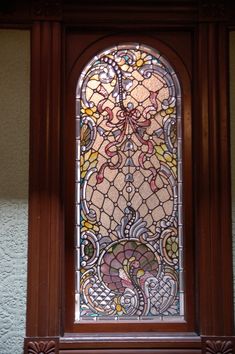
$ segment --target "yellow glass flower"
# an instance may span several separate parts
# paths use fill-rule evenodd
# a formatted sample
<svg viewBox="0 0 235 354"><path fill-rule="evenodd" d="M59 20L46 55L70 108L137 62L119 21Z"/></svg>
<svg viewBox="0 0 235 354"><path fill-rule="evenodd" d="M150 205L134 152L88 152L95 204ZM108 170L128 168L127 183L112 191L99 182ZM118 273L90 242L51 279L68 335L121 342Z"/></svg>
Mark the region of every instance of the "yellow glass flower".
<svg viewBox="0 0 235 354"><path fill-rule="evenodd" d="M99 227L96 225L91 223L85 219L83 221L82 219L81 226L82 224L81 232L89 230L93 230L93 231L97 232L99 231Z"/></svg>
<svg viewBox="0 0 235 354"><path fill-rule="evenodd" d="M162 117L170 116L171 114L175 113L176 110L175 107L170 107L172 106L168 107L167 109L161 111L160 114Z"/></svg>
<svg viewBox="0 0 235 354"><path fill-rule="evenodd" d="M116 297L114 298L115 308L117 315L122 315L123 313L126 314L126 312L124 308L121 304L121 300L120 297Z"/></svg>
<svg viewBox="0 0 235 354"><path fill-rule="evenodd" d="M89 116L95 119L95 120L99 118L99 114L98 114L96 106L91 107L87 107L83 105L82 104L81 113L84 115Z"/></svg>
<svg viewBox="0 0 235 354"><path fill-rule="evenodd" d="M82 232L86 231L91 230L95 232L99 232L99 228L96 224L96 221L92 222L90 222L87 218L87 217L81 209L82 222L81 220L81 232Z"/></svg>
<svg viewBox="0 0 235 354"><path fill-rule="evenodd" d="M149 54L144 52L140 52L138 51L136 55L136 60L135 65L139 68L146 64L150 63L152 58Z"/></svg>
<svg viewBox="0 0 235 354"><path fill-rule="evenodd" d="M176 177L177 172L177 168L176 170L177 164L176 159L176 155L168 151L166 144L162 143L161 144L155 147L156 154L159 160L165 163L170 167Z"/></svg>
<svg viewBox="0 0 235 354"><path fill-rule="evenodd" d="M83 155L81 155L80 163L81 173L81 178L84 178L88 170L92 168L96 167L96 166L98 162L98 152L90 150Z"/></svg>

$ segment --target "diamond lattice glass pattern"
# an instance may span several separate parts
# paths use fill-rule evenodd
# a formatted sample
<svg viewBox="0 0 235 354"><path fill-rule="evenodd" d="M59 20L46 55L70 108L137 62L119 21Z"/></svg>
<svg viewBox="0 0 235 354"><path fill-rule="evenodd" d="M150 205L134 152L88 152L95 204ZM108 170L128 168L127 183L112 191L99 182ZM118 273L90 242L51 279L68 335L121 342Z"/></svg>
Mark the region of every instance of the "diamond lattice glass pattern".
<svg viewBox="0 0 235 354"><path fill-rule="evenodd" d="M76 201L76 304L75 315L76 321L99 320L134 320L179 321L184 319L184 303L182 257L182 170L181 151L182 147L181 126L181 92L176 74L165 58L157 51L146 46L135 44L127 44L113 47L94 57L84 69L78 81L76 97L76 118L77 140Z"/></svg>

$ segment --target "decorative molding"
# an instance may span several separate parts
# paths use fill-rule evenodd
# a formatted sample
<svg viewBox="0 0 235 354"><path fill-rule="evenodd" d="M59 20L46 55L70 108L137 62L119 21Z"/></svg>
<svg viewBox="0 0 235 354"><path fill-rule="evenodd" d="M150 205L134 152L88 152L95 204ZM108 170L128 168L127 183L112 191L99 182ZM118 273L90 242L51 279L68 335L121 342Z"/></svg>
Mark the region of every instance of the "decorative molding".
<svg viewBox="0 0 235 354"><path fill-rule="evenodd" d="M234 352L234 347L235 349L234 342L235 338L233 337L203 337L202 340L202 353L205 354L233 354Z"/></svg>
<svg viewBox="0 0 235 354"><path fill-rule="evenodd" d="M39 342L29 342L28 345L28 353L31 354L38 354L36 353L43 354L55 354L55 342L53 341L41 341Z"/></svg>
<svg viewBox="0 0 235 354"><path fill-rule="evenodd" d="M62 15L62 0L33 0L32 5L32 14L33 18L40 19L50 20L60 19Z"/></svg>
<svg viewBox="0 0 235 354"><path fill-rule="evenodd" d="M29 240L28 263L28 313L26 325L26 335L30 338L42 335L48 337L60 334L61 282L61 248L62 244L61 233L60 174L60 145L59 141L60 133L60 120L61 86L60 82L61 74L61 27L59 21L35 21L32 28L31 63L31 82L30 147L29 182Z"/></svg>
<svg viewBox="0 0 235 354"><path fill-rule="evenodd" d="M214 354L218 353L225 354L232 354L233 352L233 345L231 341L213 341L209 340L207 341L206 342L206 354Z"/></svg>
<svg viewBox="0 0 235 354"><path fill-rule="evenodd" d="M224 0L201 0L199 3L199 18L202 20L210 21L225 20L227 16L226 8L226 4Z"/></svg>
<svg viewBox="0 0 235 354"><path fill-rule="evenodd" d="M26 338L25 341L25 354L57 354L58 352L58 338Z"/></svg>

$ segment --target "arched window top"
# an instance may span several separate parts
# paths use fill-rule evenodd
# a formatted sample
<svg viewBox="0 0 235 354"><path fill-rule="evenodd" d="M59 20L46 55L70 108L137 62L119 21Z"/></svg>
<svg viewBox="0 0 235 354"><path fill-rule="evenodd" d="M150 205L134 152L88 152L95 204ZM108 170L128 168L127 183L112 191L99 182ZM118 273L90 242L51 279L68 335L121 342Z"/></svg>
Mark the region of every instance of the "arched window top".
<svg viewBox="0 0 235 354"><path fill-rule="evenodd" d="M177 320L184 320L184 297L182 233L183 226L182 205L182 157L181 106L181 90L177 76L167 59L156 50L145 45L133 43L127 43L109 48L96 55L85 67L78 80L76 96L76 116L77 140L76 159L76 243L77 247L76 284L76 305L75 316L77 321L86 320Z"/></svg>
<svg viewBox="0 0 235 354"><path fill-rule="evenodd" d="M96 55L87 63L80 76L77 87L77 96L80 96L81 92L81 85L84 86L83 80L85 76L87 76L92 68L94 69L106 61L107 65L112 66L112 72L117 74L117 70L121 70L120 74L128 77L135 69L143 73L145 78L151 75L151 73L157 72L161 76L167 76L165 79L168 86L174 87L174 96L181 97L181 91L177 75L175 73L169 61L158 50L144 44L132 43L126 43L110 47ZM107 59L111 61L109 63ZM102 83L102 76L101 78L100 77Z"/></svg>

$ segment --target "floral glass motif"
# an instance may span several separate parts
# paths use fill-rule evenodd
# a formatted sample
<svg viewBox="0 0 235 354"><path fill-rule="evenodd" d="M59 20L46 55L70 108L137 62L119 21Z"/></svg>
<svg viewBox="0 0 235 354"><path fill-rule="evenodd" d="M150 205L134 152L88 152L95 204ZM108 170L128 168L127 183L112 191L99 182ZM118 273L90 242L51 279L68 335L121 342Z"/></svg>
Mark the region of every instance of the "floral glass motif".
<svg viewBox="0 0 235 354"><path fill-rule="evenodd" d="M75 321L102 320L134 320L179 321L184 319L184 308L182 242L182 176L181 91L177 76L167 60L156 50L144 45L129 43L109 48L93 58L84 69L79 78L76 95L76 241L76 300Z"/></svg>

